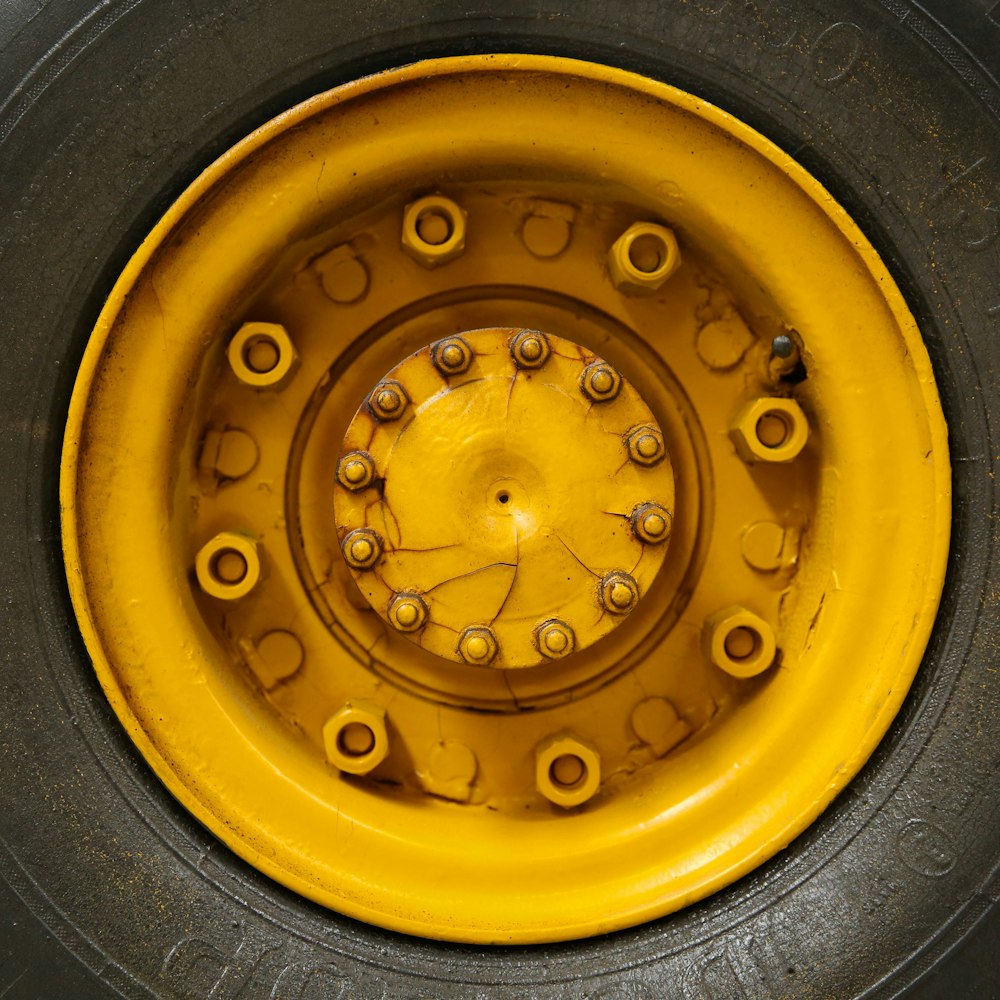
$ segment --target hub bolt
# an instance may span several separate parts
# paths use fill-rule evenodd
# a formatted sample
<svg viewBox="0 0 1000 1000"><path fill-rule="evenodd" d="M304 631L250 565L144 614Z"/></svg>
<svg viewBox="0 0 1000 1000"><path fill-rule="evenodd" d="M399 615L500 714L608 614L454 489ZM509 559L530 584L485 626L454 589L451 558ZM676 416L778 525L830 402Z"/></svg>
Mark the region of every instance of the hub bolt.
<svg viewBox="0 0 1000 1000"><path fill-rule="evenodd" d="M382 553L382 542L378 535L372 530L368 528L359 528L348 533L343 540L341 548L345 560L350 567L357 570L364 570L371 569L378 561Z"/></svg>
<svg viewBox="0 0 1000 1000"><path fill-rule="evenodd" d="M432 360L439 371L446 377L463 373L468 369L472 361L472 352L466 343L458 337L440 341L432 348Z"/></svg>
<svg viewBox="0 0 1000 1000"><path fill-rule="evenodd" d="M631 575L622 571L614 571L606 575L602 580L600 586L600 597L602 606L610 613L619 615L626 614L634 608L639 599L639 591L637 583Z"/></svg>
<svg viewBox="0 0 1000 1000"><path fill-rule="evenodd" d="M470 627L464 631L459 642L459 652L465 662L476 665L488 665L495 657L498 651L498 644L494 633L488 627Z"/></svg>
<svg viewBox="0 0 1000 1000"><path fill-rule="evenodd" d="M369 405L374 415L380 420L385 422L397 420L401 417L408 403L408 398L404 389L398 382L386 381L377 384L369 397Z"/></svg>
<svg viewBox="0 0 1000 1000"><path fill-rule="evenodd" d="M391 623L399 632L416 632L426 624L428 616L427 606L420 596L412 593L401 593L392 598L388 608L388 615Z"/></svg>
<svg viewBox="0 0 1000 1000"><path fill-rule="evenodd" d="M581 378L581 388L584 394L595 403L607 402L616 398L621 388L621 376L609 365L602 361L597 361L588 366L584 371Z"/></svg>
<svg viewBox="0 0 1000 1000"><path fill-rule="evenodd" d="M370 455L361 451L354 451L343 456L338 465L337 478L341 485L352 492L358 492L368 487L373 482L375 474L374 463Z"/></svg>
<svg viewBox="0 0 1000 1000"><path fill-rule="evenodd" d="M629 431L626 439L629 456L633 462L643 466L650 467L662 461L665 455L664 443L661 434L655 428L648 426L640 426Z"/></svg>
<svg viewBox="0 0 1000 1000"><path fill-rule="evenodd" d="M545 335L536 331L527 330L519 332L512 340L510 347L511 354L517 366L524 369L536 369L542 367L550 356L551 350Z"/></svg>
<svg viewBox="0 0 1000 1000"><path fill-rule="evenodd" d="M572 653L575 645L575 636L573 630L565 623L555 619L551 619L541 624L536 631L536 645L540 652L548 658L555 659L564 657Z"/></svg>
<svg viewBox="0 0 1000 1000"><path fill-rule="evenodd" d="M634 534L642 541L648 544L661 544L669 539L672 519L670 512L660 505L653 502L649 502L638 507L631 515L631 523Z"/></svg>

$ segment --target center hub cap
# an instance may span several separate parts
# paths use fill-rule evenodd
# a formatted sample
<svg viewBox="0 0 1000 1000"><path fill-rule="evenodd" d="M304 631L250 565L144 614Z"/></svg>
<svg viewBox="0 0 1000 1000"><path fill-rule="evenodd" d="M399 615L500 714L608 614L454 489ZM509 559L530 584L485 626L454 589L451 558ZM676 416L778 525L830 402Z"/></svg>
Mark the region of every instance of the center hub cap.
<svg viewBox="0 0 1000 1000"><path fill-rule="evenodd" d="M532 330L490 329L445 339L408 357L374 387L348 427L339 464L334 507L343 556L368 602L393 628L440 657L480 666L520 668L562 658L595 642L620 624L647 590L664 560L674 503L673 476L659 426L641 397L612 366L577 344Z"/></svg>

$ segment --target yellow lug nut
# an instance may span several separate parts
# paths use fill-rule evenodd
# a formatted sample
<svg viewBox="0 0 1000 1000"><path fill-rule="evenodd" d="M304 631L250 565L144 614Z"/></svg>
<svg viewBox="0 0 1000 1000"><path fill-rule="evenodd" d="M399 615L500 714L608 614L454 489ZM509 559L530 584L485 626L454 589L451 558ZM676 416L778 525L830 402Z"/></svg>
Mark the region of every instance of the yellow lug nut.
<svg viewBox="0 0 1000 1000"><path fill-rule="evenodd" d="M353 492L358 492L370 486L375 477L375 470L374 463L370 455L361 451L354 451L343 456L338 464L337 477L339 483L347 489Z"/></svg>
<svg viewBox="0 0 1000 1000"><path fill-rule="evenodd" d="M639 599L639 591L637 583L631 575L623 571L615 571L606 575L601 581L599 589L601 604L608 612L619 615L626 614L634 608Z"/></svg>
<svg viewBox="0 0 1000 1000"><path fill-rule="evenodd" d="M665 542L669 539L671 528L671 514L662 506L653 502L640 505L632 514L630 521L634 534L642 541L648 544L660 544Z"/></svg>
<svg viewBox="0 0 1000 1000"><path fill-rule="evenodd" d="M751 400L739 411L730 428L730 435L740 457L748 463L759 462L782 463L791 461L800 454L808 439L809 429L807 418L798 403L794 400L782 397L765 397Z"/></svg>
<svg viewBox="0 0 1000 1000"><path fill-rule="evenodd" d="M298 357L286 329L281 324L261 322L244 323L231 340L227 350L227 356L231 369L239 381L250 387L260 389L277 389L284 385L290 378L298 361Z"/></svg>
<svg viewBox="0 0 1000 1000"><path fill-rule="evenodd" d="M608 402L616 398L620 392L622 380L620 374L605 362L599 361L591 364L585 369L581 378L581 389L585 395L595 403Z"/></svg>
<svg viewBox="0 0 1000 1000"><path fill-rule="evenodd" d="M393 597L388 608L388 616L391 623L399 632L416 632L425 625L428 619L428 611L426 603L419 595L411 593L400 593Z"/></svg>
<svg viewBox="0 0 1000 1000"><path fill-rule="evenodd" d="M575 646L575 635L570 626L560 620L552 619L541 624L536 631L536 643L539 651L545 656L552 659L562 658L572 653Z"/></svg>
<svg viewBox="0 0 1000 1000"><path fill-rule="evenodd" d="M382 708L366 702L353 701L347 703L330 718L323 727L323 740L327 758L331 764L344 772L356 775L368 774L388 756L389 747L385 713Z"/></svg>
<svg viewBox="0 0 1000 1000"><path fill-rule="evenodd" d="M539 792L552 803L563 808L572 808L580 805L593 797L600 787L600 755L593 745L568 732L562 732L546 739L536 747L536 786Z"/></svg>
<svg viewBox="0 0 1000 1000"><path fill-rule="evenodd" d="M465 247L466 227L466 213L459 205L450 199L439 195L431 195L409 204L404 211L401 240L402 249L413 259L425 267L433 268L453 259L462 253Z"/></svg>
<svg viewBox="0 0 1000 1000"><path fill-rule="evenodd" d="M369 406L374 416L380 420L386 422L399 419L405 410L409 401L406 392L398 382L390 381L384 381L375 386L369 397Z"/></svg>
<svg viewBox="0 0 1000 1000"><path fill-rule="evenodd" d="M629 456L634 463L647 467L652 466L662 461L665 456L665 449L662 436L658 430L649 426L641 426L632 429L627 433L626 442Z"/></svg>
<svg viewBox="0 0 1000 1000"><path fill-rule="evenodd" d="M498 651L498 645L495 635L491 629L484 626L467 628L463 633L459 642L459 653L465 662L475 665L487 665L492 662Z"/></svg>
<svg viewBox="0 0 1000 1000"><path fill-rule="evenodd" d="M518 333L511 341L510 348L511 354L517 366L524 369L536 369L542 367L548 359L551 353L551 348L545 335L538 331L530 330L525 330Z"/></svg>
<svg viewBox="0 0 1000 1000"><path fill-rule="evenodd" d="M436 368L446 377L464 373L471 364L473 355L468 345L460 338L452 338L438 342L432 347L431 356Z"/></svg>
<svg viewBox="0 0 1000 1000"><path fill-rule="evenodd" d="M715 613L706 620L703 630L703 644L706 655L713 664L734 677L744 679L758 675L769 668L774 661L776 653L776 642L773 630L765 620L742 606L733 606Z"/></svg>
<svg viewBox="0 0 1000 1000"><path fill-rule="evenodd" d="M614 243L608 253L608 269L612 282L623 294L634 295L651 294L657 290L674 274L681 264L680 250L675 236L671 230L663 226L649 222L632 224Z"/></svg>
<svg viewBox="0 0 1000 1000"><path fill-rule="evenodd" d="M348 533L343 540L341 548L345 560L350 567L357 570L364 570L371 569L378 561L382 553L382 543L380 538L373 530L366 528L359 528Z"/></svg>
<svg viewBox="0 0 1000 1000"><path fill-rule="evenodd" d="M256 541L246 535L228 531L217 534L199 550L195 562L195 572L199 585L203 591L213 597L224 600L235 600L246 596L258 584L261 574L261 563Z"/></svg>

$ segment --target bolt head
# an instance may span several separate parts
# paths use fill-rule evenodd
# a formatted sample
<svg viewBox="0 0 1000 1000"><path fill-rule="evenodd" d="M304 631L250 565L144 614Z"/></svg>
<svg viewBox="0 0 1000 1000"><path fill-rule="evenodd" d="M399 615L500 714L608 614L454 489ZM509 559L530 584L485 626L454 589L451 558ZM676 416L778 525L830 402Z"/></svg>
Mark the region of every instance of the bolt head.
<svg viewBox="0 0 1000 1000"><path fill-rule="evenodd" d="M220 600L237 600L249 594L259 582L261 575L261 564L259 546L254 538L238 532L225 531L217 534L198 550L195 562L195 575L201 589L207 594Z"/></svg>
<svg viewBox="0 0 1000 1000"><path fill-rule="evenodd" d="M497 654L499 646L495 636L492 630L486 627L470 627L463 632L458 645L459 654L465 662L473 665L484 666L492 662Z"/></svg>
<svg viewBox="0 0 1000 1000"><path fill-rule="evenodd" d="M342 541L341 549L344 559L351 568L358 570L367 570L372 568L378 561L382 553L382 542L380 538L373 530L366 528L359 528L348 533Z"/></svg>
<svg viewBox="0 0 1000 1000"><path fill-rule="evenodd" d="M627 435L626 442L630 459L637 464L646 467L654 466L663 460L666 453L662 435L657 429L651 426L646 425L630 429Z"/></svg>
<svg viewBox="0 0 1000 1000"><path fill-rule="evenodd" d="M472 351L461 338L451 338L440 341L433 346L431 353L433 362L440 373L446 377L464 373L470 367L473 357Z"/></svg>
<svg viewBox="0 0 1000 1000"><path fill-rule="evenodd" d="M809 424L804 412L795 400L783 397L763 397L749 401L737 414L730 428L730 436L740 457L748 463L760 462L779 463L789 462L798 456L807 442L809 434Z"/></svg>
<svg viewBox="0 0 1000 1000"><path fill-rule="evenodd" d="M535 635L537 648L546 657L552 659L562 658L572 653L575 646L575 634L569 625L556 619L551 619L538 626Z"/></svg>
<svg viewBox="0 0 1000 1000"><path fill-rule="evenodd" d="M411 593L401 593L393 597L388 608L388 616L391 623L398 631L410 633L418 631L425 625L428 619L428 610L424 601L419 595Z"/></svg>
<svg viewBox="0 0 1000 1000"><path fill-rule="evenodd" d="M647 544L661 544L669 540L672 520L670 512L660 505L654 502L649 502L638 507L632 514L630 520L633 532L641 541Z"/></svg>
<svg viewBox="0 0 1000 1000"><path fill-rule="evenodd" d="M614 571L606 575L601 581L599 589L601 603L605 610L613 614L621 615L629 613L637 604L640 596L638 585L631 575L623 571Z"/></svg>
<svg viewBox="0 0 1000 1000"><path fill-rule="evenodd" d="M777 650L773 628L764 619L742 606L734 605L711 615L704 624L702 638L705 655L715 666L736 678L744 679L758 675L768 669L774 662Z"/></svg>
<svg viewBox="0 0 1000 1000"><path fill-rule="evenodd" d="M569 732L561 732L542 741L536 748L536 787L543 796L554 804L563 808L573 808L589 800L600 789L601 773L600 754L593 745Z"/></svg>
<svg viewBox="0 0 1000 1000"><path fill-rule="evenodd" d="M397 420L402 416L409 402L408 396L400 383L393 381L384 381L377 384L369 396L369 406L374 416L381 421L386 422Z"/></svg>
<svg viewBox="0 0 1000 1000"><path fill-rule="evenodd" d="M343 456L338 464L337 479L342 486L352 492L359 492L371 485L375 477L375 471L374 462L370 455L361 451L352 451Z"/></svg>
<svg viewBox="0 0 1000 1000"><path fill-rule="evenodd" d="M531 330L523 330L512 339L510 345L511 354L515 363L519 368L531 370L541 368L549 358L551 350L548 340L543 333Z"/></svg>
<svg viewBox="0 0 1000 1000"><path fill-rule="evenodd" d="M620 374L604 361L595 361L586 368L581 377L581 389L585 396L595 403L609 402L615 399L620 392L622 381Z"/></svg>

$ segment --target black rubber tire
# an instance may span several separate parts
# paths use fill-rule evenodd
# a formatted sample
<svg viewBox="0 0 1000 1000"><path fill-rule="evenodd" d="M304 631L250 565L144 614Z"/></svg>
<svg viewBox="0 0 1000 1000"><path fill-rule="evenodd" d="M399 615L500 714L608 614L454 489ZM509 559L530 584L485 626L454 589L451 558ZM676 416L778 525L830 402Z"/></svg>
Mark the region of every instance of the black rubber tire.
<svg viewBox="0 0 1000 1000"><path fill-rule="evenodd" d="M1000 996L1000 978L991 948L1000 940L998 792L1000 604L1000 437L1000 86L1000 8L990 0L941 1L938 14L968 47L912 0L751 0L682 0L612 5L600 0L368 0L220 0L208 6L182 0L7 0L0 8L0 312L3 330L0 567L3 604L0 716L0 997L403 998L590 998L594 1000ZM675 916L608 937L552 947L501 949L446 946L382 932L307 904L241 863L188 816L150 774L109 710L89 667L66 594L60 548L57 482L61 435L76 367L103 298L144 233L199 170L253 127L306 96L362 74L427 56L490 50L548 52L617 64L677 84L735 113L792 153L832 189L881 251L922 324L950 424L954 476L953 549L943 604L923 668L900 716L867 767L816 824L787 850L733 887Z"/></svg>

